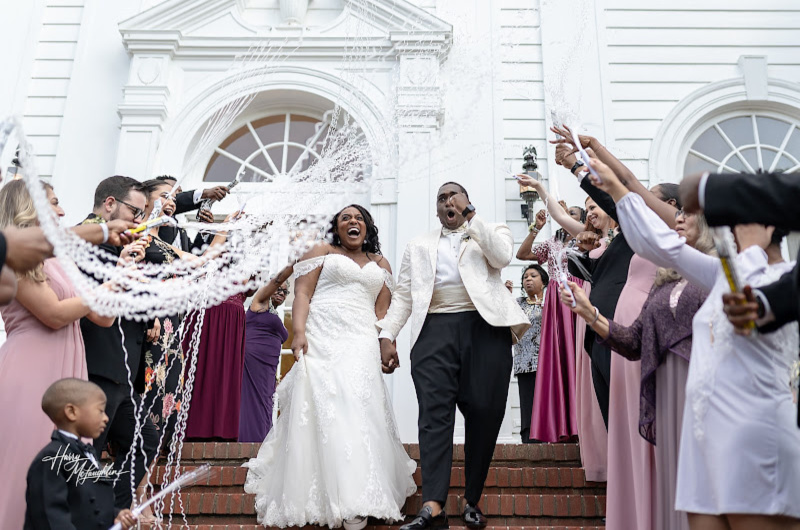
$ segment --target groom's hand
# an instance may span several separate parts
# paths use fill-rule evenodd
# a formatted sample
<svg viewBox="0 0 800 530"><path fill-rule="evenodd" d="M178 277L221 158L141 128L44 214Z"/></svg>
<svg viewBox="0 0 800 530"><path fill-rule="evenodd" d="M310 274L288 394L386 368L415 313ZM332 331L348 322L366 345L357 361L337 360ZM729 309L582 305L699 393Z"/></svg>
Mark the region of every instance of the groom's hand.
<svg viewBox="0 0 800 530"><path fill-rule="evenodd" d="M399 367L399 360L395 344L386 338L379 339L381 355L382 370L384 373L391 374Z"/></svg>

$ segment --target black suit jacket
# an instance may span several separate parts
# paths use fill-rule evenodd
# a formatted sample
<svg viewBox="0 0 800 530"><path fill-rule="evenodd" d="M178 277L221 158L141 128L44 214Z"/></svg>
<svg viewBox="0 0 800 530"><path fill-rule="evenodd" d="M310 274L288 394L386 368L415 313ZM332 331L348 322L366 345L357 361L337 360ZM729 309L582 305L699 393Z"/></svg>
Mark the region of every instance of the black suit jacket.
<svg viewBox="0 0 800 530"><path fill-rule="evenodd" d="M709 225L718 226L748 223L758 223L793 230L800 230L800 210L797 205L800 200L800 177L792 174L712 174L707 178L704 199L704 214ZM787 323L798 320L800 304L798 269L796 265L793 270L785 274L774 283L758 288L768 300L775 319L772 323L758 328L762 332L767 333L778 329ZM798 413L798 425L800 428L800 407Z"/></svg>
<svg viewBox="0 0 800 530"><path fill-rule="evenodd" d="M189 252L200 251L204 246L208 244L213 237L209 234L206 239L199 231L193 241L190 242L187 232L183 228L179 228L172 226L161 226L158 233L159 238L171 244L176 240L176 230L180 235L180 243L177 247L184 251Z"/></svg>
<svg viewBox="0 0 800 530"><path fill-rule="evenodd" d="M80 320L80 325L84 341L88 373L94 376L99 376L119 384L127 384L128 378L128 370L125 365L122 336L119 327L120 319L116 319L109 328L98 326L85 317ZM125 347L128 357L128 365L135 390L142 393L144 386L143 353L147 323L121 319L121 326L125 336ZM113 256L119 256L123 248L104 243L101 248ZM93 215L87 219L94 219Z"/></svg>
<svg viewBox="0 0 800 530"><path fill-rule="evenodd" d="M579 259L591 275L592 289L590 295L590 301L601 313L609 318L613 318L619 297L627 279L630 261L634 254L627 242L623 233L619 232L612 240L600 258L594 259L585 256ZM617 222L616 207L614 201L608 194L596 188L589 181L587 177L581 183L581 188L613 219ZM587 331L585 342L588 351L592 350L591 344L595 337L593 330L587 326ZM571 274L577 277L586 279L576 265L570 260L568 268Z"/></svg>
<svg viewBox="0 0 800 530"><path fill-rule="evenodd" d="M179 192L175 197L176 208L174 214L177 215L195 210L199 208L200 203L195 203L193 198L195 190Z"/></svg>
<svg viewBox="0 0 800 530"><path fill-rule="evenodd" d="M86 470L96 470L78 446L78 442L54 430L51 441L35 458L30 467L27 475L26 510L24 530L86 530L90 529L107 530L113 525L117 512L114 505L113 477L92 476L80 481L77 469L82 466ZM95 459L99 461L92 448Z"/></svg>

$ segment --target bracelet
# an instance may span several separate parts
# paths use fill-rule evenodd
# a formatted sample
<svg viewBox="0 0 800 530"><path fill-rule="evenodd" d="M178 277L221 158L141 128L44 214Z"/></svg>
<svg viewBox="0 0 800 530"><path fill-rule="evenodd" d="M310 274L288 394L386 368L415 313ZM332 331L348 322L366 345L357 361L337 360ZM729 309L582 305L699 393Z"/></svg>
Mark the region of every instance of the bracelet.
<svg viewBox="0 0 800 530"><path fill-rule="evenodd" d="M598 320L600 315L599 310L596 306L594 307L595 311L595 317L593 321L589 324L591 326L595 324Z"/></svg>
<svg viewBox="0 0 800 530"><path fill-rule="evenodd" d="M109 230L106 224L102 223L98 225L100 226L103 233L103 239L101 243L102 244L103 244L107 242L109 238Z"/></svg>
<svg viewBox="0 0 800 530"><path fill-rule="evenodd" d="M539 233L540 231L540 229L535 226L533 223L528 226L529 232Z"/></svg>

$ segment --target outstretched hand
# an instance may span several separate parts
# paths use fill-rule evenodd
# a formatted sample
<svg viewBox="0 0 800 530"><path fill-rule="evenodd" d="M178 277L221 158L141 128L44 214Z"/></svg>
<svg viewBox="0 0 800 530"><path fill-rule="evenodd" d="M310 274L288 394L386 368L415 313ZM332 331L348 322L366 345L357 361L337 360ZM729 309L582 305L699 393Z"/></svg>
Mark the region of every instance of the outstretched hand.
<svg viewBox="0 0 800 530"><path fill-rule="evenodd" d="M758 318L758 309L759 305L751 287L748 285L744 287L743 292L735 293L728 293L723 295L723 309L726 314L729 321L734 327L735 332L740 335L749 336L752 332L753 328L753 324Z"/></svg>
<svg viewBox="0 0 800 530"><path fill-rule="evenodd" d="M572 130L567 125L563 124L560 126L552 126L550 130L557 135L556 140L550 140L550 143L558 145L563 144L570 146L571 148L569 152L562 155L564 156L578 152L578 146L574 143ZM593 137L586 135L578 135L578 139L582 147L585 149L592 147L593 148L597 146L597 140Z"/></svg>
<svg viewBox="0 0 800 530"><path fill-rule="evenodd" d="M394 372L400 365L395 343L386 338L379 339L381 356L381 366L383 373L390 374Z"/></svg>

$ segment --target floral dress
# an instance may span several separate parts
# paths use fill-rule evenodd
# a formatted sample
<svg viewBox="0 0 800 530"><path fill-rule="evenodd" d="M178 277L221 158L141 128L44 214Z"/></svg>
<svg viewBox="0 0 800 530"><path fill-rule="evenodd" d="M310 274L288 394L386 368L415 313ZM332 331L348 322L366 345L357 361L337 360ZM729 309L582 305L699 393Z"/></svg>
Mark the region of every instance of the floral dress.
<svg viewBox="0 0 800 530"><path fill-rule="evenodd" d="M515 375L536 372L538 367L539 350L541 333L542 307L541 303L535 304L528 303L526 297L518 297L517 302L531 322L531 326L513 348L513 369Z"/></svg>
<svg viewBox="0 0 800 530"><path fill-rule="evenodd" d="M148 343L145 353L145 388L143 396L144 409L158 430L170 432L174 431L175 422L182 403L185 360L178 331L180 326L181 318L178 314L161 318L161 334L155 343ZM152 236L146 249L144 261L150 263L170 263L179 258L178 254L167 244L157 237Z"/></svg>

